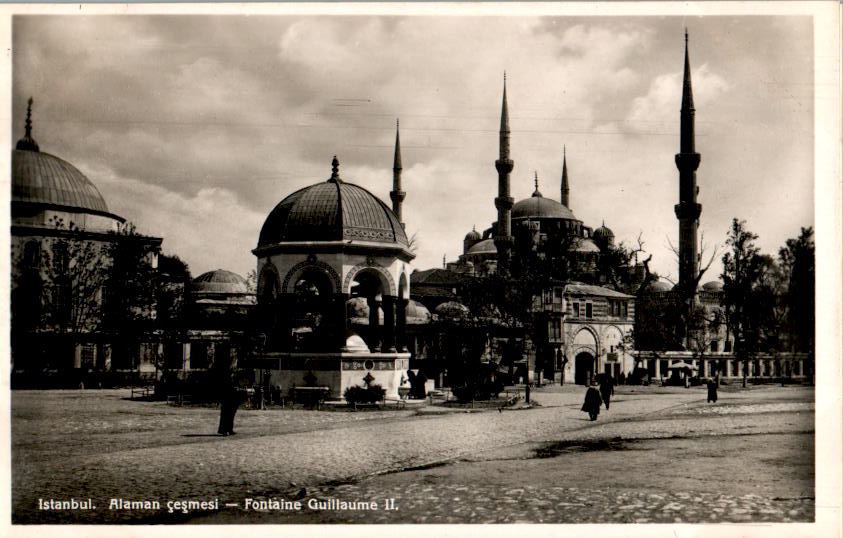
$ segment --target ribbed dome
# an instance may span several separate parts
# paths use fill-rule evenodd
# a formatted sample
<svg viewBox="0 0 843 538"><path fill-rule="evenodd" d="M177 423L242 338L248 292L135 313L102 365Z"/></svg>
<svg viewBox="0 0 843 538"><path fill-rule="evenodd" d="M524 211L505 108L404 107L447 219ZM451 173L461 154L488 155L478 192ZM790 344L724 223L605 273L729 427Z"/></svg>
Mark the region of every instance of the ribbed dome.
<svg viewBox="0 0 843 538"><path fill-rule="evenodd" d="M493 239L490 238L479 242L472 246L465 254L493 254L498 253Z"/></svg>
<svg viewBox="0 0 843 538"><path fill-rule="evenodd" d="M93 183L71 164L55 156L38 151L15 149L12 155L12 203L40 204L63 208L88 211L112 216L102 196Z"/></svg>
<svg viewBox="0 0 843 538"><path fill-rule="evenodd" d="M466 235L464 239L467 241L475 241L480 240L482 236L475 230L469 231Z"/></svg>
<svg viewBox="0 0 843 538"><path fill-rule="evenodd" d="M192 284L192 288L194 292L203 293L248 293L248 287L245 279L234 273L226 270L218 269L213 271L207 272L193 279Z"/></svg>
<svg viewBox="0 0 843 538"><path fill-rule="evenodd" d="M517 202L512 206L511 219L528 218L556 218L570 220L577 220L571 210L554 200L543 197L539 194Z"/></svg>
<svg viewBox="0 0 843 538"><path fill-rule="evenodd" d="M598 228L593 232L593 237L596 239L614 239L614 234L611 229L610 229L604 225L600 225L602 226Z"/></svg>
<svg viewBox="0 0 843 538"><path fill-rule="evenodd" d="M414 300L409 300L406 309L406 324L411 325L425 324L430 321L431 315L428 309L422 304Z"/></svg>
<svg viewBox="0 0 843 538"><path fill-rule="evenodd" d="M359 241L395 244L408 249L409 244L403 228L391 209L375 196L363 188L339 179L336 163L333 177L326 182L315 184L295 192L284 199L270 212L260 233L258 247L284 242L333 241L355 240Z"/></svg>

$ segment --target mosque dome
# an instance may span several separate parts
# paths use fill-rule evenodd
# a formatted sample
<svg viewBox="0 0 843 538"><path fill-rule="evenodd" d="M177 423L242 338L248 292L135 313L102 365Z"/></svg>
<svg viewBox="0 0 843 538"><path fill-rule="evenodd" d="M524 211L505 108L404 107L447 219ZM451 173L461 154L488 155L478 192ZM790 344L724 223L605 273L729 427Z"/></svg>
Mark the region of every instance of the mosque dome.
<svg viewBox="0 0 843 538"><path fill-rule="evenodd" d="M537 191L531 197L517 202L512 206L511 219L541 218L552 218L570 220L577 220L571 210L554 200L544 197Z"/></svg>
<svg viewBox="0 0 843 538"><path fill-rule="evenodd" d="M347 351L361 353L366 353L370 352L370 351L364 340L360 336L353 332L349 331L347 335L344 351Z"/></svg>
<svg viewBox="0 0 843 538"><path fill-rule="evenodd" d="M229 271L221 269L206 272L192 280L191 286L194 293L211 294L245 294L249 293L246 280L241 276Z"/></svg>
<svg viewBox="0 0 843 538"><path fill-rule="evenodd" d="M611 229L610 229L603 224L593 232L593 238L596 240L607 240L611 242L614 238L614 234Z"/></svg>
<svg viewBox="0 0 843 538"><path fill-rule="evenodd" d="M702 290L709 292L719 292L723 291L723 286L722 282L718 281L710 281L702 285Z"/></svg>
<svg viewBox="0 0 843 538"><path fill-rule="evenodd" d="M465 241L477 241L481 240L482 237L479 232L477 232L474 228L473 230L467 233L465 237Z"/></svg>
<svg viewBox="0 0 843 538"><path fill-rule="evenodd" d="M414 300L410 300L406 308L406 323L409 325L418 325L427 323L430 321L431 315L428 309L422 304Z"/></svg>
<svg viewBox="0 0 843 538"><path fill-rule="evenodd" d="M335 156L333 163L333 172L330 179L299 190L283 199L269 214L260 232L258 248L284 242L325 242L356 241L397 246L405 250L409 250L409 243L403 228L391 209L379 199L364 188L341 180L338 170L339 164Z"/></svg>
<svg viewBox="0 0 843 538"><path fill-rule="evenodd" d="M671 291L672 287L667 283L663 281L659 280L654 280L656 281L651 282L648 287L648 291L659 293L663 293Z"/></svg>
<svg viewBox="0 0 843 538"><path fill-rule="evenodd" d="M31 98L27 109L26 134L18 142L12 153L12 180L11 201L14 206L21 207L26 206L37 209L44 209L48 208L77 213L90 213L104 216L123 221L123 219L110 213L103 197L94 184L74 166L60 158L41 151L38 144L32 137L31 107L32 103Z"/></svg>
<svg viewBox="0 0 843 538"><path fill-rule="evenodd" d="M490 238L480 241L467 250L466 254L472 254L476 255L483 254L495 254L497 250L494 243L494 240Z"/></svg>

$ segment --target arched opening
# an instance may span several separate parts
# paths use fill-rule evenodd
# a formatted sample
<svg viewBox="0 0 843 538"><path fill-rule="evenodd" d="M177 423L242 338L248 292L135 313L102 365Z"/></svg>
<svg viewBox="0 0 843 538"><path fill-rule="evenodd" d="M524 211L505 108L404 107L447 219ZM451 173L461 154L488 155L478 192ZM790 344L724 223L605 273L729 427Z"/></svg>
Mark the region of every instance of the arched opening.
<svg viewBox="0 0 843 538"><path fill-rule="evenodd" d="M349 287L350 300L365 299L365 309L368 313L368 319L357 321L361 326L355 327L355 331L362 337L371 351L377 351L382 343L386 349L394 348L394 298L386 295L388 288L384 278L375 268L364 268L356 274ZM383 326L380 324L383 319Z"/></svg>
<svg viewBox="0 0 843 538"><path fill-rule="evenodd" d="M332 296L333 288L329 275L317 268L311 268L303 271L293 283L289 311L292 330L293 348L299 351L314 351L328 348L335 340L329 337L333 324L331 318Z"/></svg>
<svg viewBox="0 0 843 538"><path fill-rule="evenodd" d="M575 383L579 385L590 385L594 375L594 358L592 354L588 352L581 352L575 356Z"/></svg>

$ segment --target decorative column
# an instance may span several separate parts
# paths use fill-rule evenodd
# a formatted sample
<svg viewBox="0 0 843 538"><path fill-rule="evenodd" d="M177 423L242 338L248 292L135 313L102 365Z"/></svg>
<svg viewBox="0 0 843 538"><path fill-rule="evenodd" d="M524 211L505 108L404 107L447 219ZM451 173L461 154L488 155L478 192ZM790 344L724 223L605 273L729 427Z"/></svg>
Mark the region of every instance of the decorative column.
<svg viewBox="0 0 843 538"><path fill-rule="evenodd" d="M409 299L400 298L397 302L396 316L397 334L396 344L398 351L403 352L407 351L406 317L406 310L409 303Z"/></svg>
<svg viewBox="0 0 843 538"><path fill-rule="evenodd" d="M396 352L395 341L395 304L396 298L393 296L384 296L383 299L384 323L383 332L383 340L381 348L382 352Z"/></svg>
<svg viewBox="0 0 843 538"><path fill-rule="evenodd" d="M377 352L380 334L379 319L379 315L380 301L375 296L366 298L369 309L369 347L371 352Z"/></svg>
<svg viewBox="0 0 843 538"><path fill-rule="evenodd" d="M346 345L346 336L348 331L347 312L346 304L348 299L348 294L338 293L334 297L334 309L336 318L335 322L336 326L337 349L342 350Z"/></svg>

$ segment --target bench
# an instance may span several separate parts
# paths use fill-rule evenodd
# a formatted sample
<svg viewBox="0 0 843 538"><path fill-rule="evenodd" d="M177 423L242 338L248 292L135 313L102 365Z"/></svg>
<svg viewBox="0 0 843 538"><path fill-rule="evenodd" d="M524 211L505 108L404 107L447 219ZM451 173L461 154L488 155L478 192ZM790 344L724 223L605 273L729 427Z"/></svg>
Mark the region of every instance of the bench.
<svg viewBox="0 0 843 538"><path fill-rule="evenodd" d="M137 394L141 399L147 400L151 399L150 398L151 386L141 386L139 387L131 387L131 392L130 399L134 400Z"/></svg>
<svg viewBox="0 0 843 538"><path fill-rule="evenodd" d="M176 394L172 394L167 396L167 403L175 405L182 406L187 403L188 405L192 400L192 395L186 394L178 393Z"/></svg>
<svg viewBox="0 0 843 538"><path fill-rule="evenodd" d="M291 396L294 403L299 403L313 407L319 408L322 402L324 402L330 396L330 387L326 386L305 386L303 387L293 387L291 390Z"/></svg>

